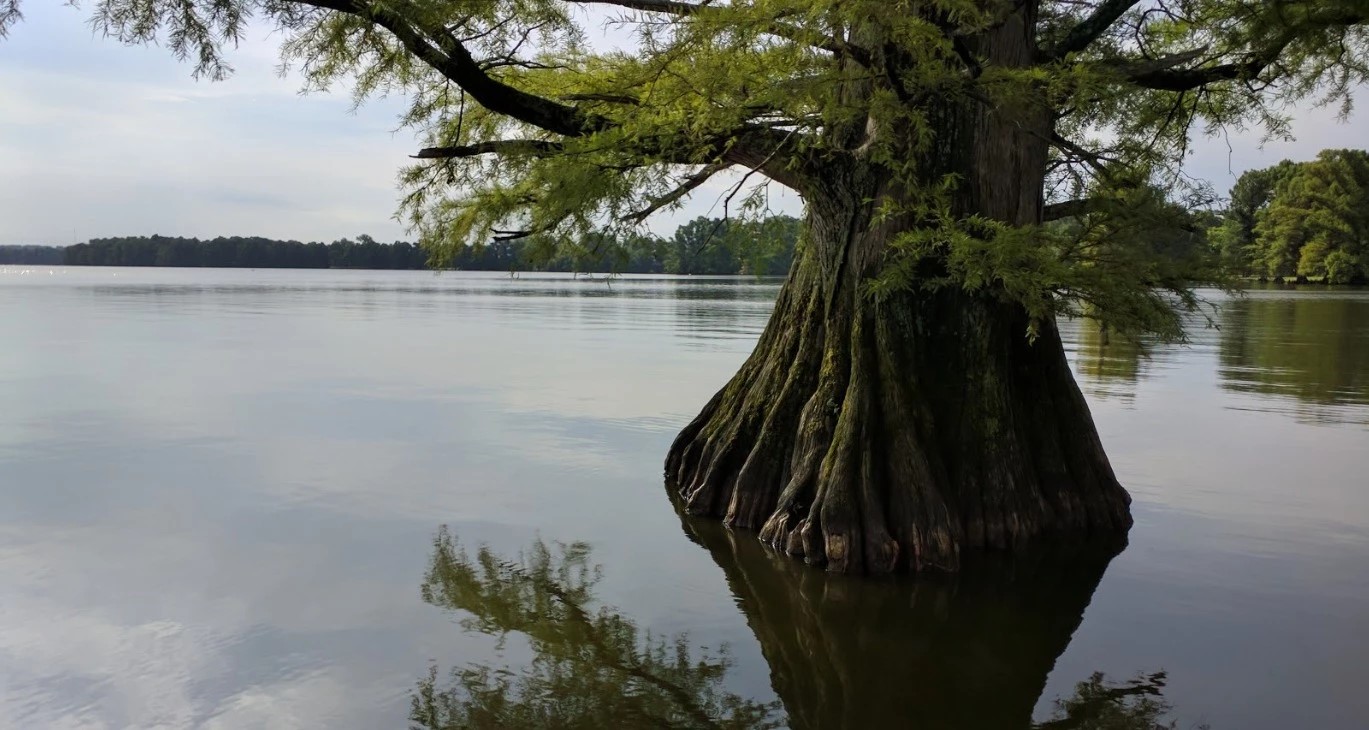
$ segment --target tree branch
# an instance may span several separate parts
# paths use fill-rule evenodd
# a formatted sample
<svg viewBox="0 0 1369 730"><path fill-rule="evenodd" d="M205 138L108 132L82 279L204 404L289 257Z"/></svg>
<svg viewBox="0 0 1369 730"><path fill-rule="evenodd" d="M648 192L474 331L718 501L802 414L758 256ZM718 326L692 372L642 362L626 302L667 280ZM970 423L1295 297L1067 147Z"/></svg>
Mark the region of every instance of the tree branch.
<svg viewBox="0 0 1369 730"><path fill-rule="evenodd" d="M619 220L636 224L640 223L657 211L679 200L704 183L714 175L730 167L732 163L724 162L716 162L706 166L701 170L685 179L682 184L670 192L652 201L646 208L624 216Z"/></svg>
<svg viewBox="0 0 1369 730"><path fill-rule="evenodd" d="M1285 27L1262 47L1238 56L1234 60L1214 65L1179 69L1172 66L1182 64L1184 59L1159 68L1153 65L1160 61L1138 61L1132 64L1133 70L1128 75L1128 80L1140 87L1156 90L1178 92L1193 90L1216 82L1255 78L1276 62L1288 47L1310 32L1369 23L1369 10L1361 8L1331 7L1315 7L1300 23ZM1189 61L1203 52L1191 52L1168 57L1172 59L1189 56Z"/></svg>
<svg viewBox="0 0 1369 730"><path fill-rule="evenodd" d="M1176 67L1192 62L1208 52L1208 46L1193 50L1152 59L1121 59L1098 62L1098 67L1117 71L1130 80L1144 78L1172 70Z"/></svg>
<svg viewBox="0 0 1369 730"><path fill-rule="evenodd" d="M515 152L542 156L562 151L565 146L560 143L540 140L514 140L495 140L477 143L472 145L435 147L424 148L411 157L415 159L442 159L465 158L489 154L499 154Z"/></svg>
<svg viewBox="0 0 1369 730"><path fill-rule="evenodd" d="M866 65L870 62L871 56L868 50L851 44L839 38L818 33L807 33L804 29L773 20L764 24L762 29L765 33L841 56L852 58ZM646 12L660 13L680 17L703 15L714 15L727 12L727 6L711 6L707 0L697 3L680 2L676 0L565 0L570 3L611 5Z"/></svg>
<svg viewBox="0 0 1369 730"><path fill-rule="evenodd" d="M708 8L706 3L700 4L667 0L566 0L578 4L596 4L611 5L646 12L662 13L680 17L691 15Z"/></svg>
<svg viewBox="0 0 1369 730"><path fill-rule="evenodd" d="M1075 143L1065 138L1057 132L1051 132L1050 144L1073 155L1081 162L1089 166L1100 179L1106 179L1108 172L1101 160L1101 156L1087 150Z"/></svg>
<svg viewBox="0 0 1369 730"><path fill-rule="evenodd" d="M1092 199L1084 198L1071 200L1045 205L1042 210L1041 222L1045 223L1080 216L1092 211L1098 201Z"/></svg>
<svg viewBox="0 0 1369 730"><path fill-rule="evenodd" d="M1168 68L1151 70L1145 69L1143 62L1141 70L1129 75L1128 80L1138 86L1152 90L1178 92L1189 91L1212 83L1242 79L1250 79L1256 77L1273 62L1274 58L1249 57L1244 61L1199 68L1178 69Z"/></svg>
<svg viewBox="0 0 1369 730"><path fill-rule="evenodd" d="M391 32L407 51L448 79L454 82L485 108L534 127L566 137L575 138L611 129L616 125L605 117L521 90L489 75L474 58L464 44L441 24L400 14L389 5L365 0L291 0L300 4L357 16ZM746 165L791 188L802 189L803 177L787 156L776 159L794 133L744 123L736 129L720 132L712 145L714 158L710 161ZM653 154L663 161L678 164L701 164L707 160L679 157L676 146L663 139L657 147L639 150ZM440 152L431 147L432 152L420 151L419 158L465 157L501 151L493 147L478 152L464 148L452 148ZM634 3L688 5L670 0L622 0ZM586 1L620 3L615 0L569 0L573 2ZM508 144L498 141L489 144Z"/></svg>
<svg viewBox="0 0 1369 730"><path fill-rule="evenodd" d="M492 111L545 130L572 137L580 136L607 128L610 124L601 117L585 115L577 108L532 94L499 81L485 72L463 44L444 27L401 15L387 6L362 0L295 0L301 4L354 15L374 23L392 33L408 51L438 72L455 82L483 106Z"/></svg>
<svg viewBox="0 0 1369 730"><path fill-rule="evenodd" d="M565 101L596 101L600 102L636 106L640 106L641 102L638 98L631 96L606 93L573 93L560 96L559 98Z"/></svg>
<svg viewBox="0 0 1369 730"><path fill-rule="evenodd" d="M1114 25L1120 17L1141 1L1139 0L1106 0L1094 10L1094 12L1070 30L1062 41L1045 55L1052 59L1063 60L1068 54L1085 50Z"/></svg>

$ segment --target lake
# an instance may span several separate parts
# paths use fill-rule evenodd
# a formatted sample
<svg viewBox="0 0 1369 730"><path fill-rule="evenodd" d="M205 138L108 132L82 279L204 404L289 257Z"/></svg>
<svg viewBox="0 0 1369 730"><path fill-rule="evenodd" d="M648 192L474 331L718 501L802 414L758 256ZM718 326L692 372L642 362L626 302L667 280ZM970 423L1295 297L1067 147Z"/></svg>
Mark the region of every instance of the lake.
<svg viewBox="0 0 1369 730"><path fill-rule="evenodd" d="M778 284L743 278L626 277L605 283L561 276L407 272L2 267L0 279L0 727L404 728L503 707L532 725L551 708L635 727L671 714L699 725L823 727L1024 727L1064 716L1080 682L1136 691L1183 728L1362 728L1369 724L1369 324L1369 290L1268 289L1223 302L1215 329L1195 328L1190 344L1138 351L1084 323L1061 324L1071 359L1119 478L1135 498L1130 546L1110 561L1043 553L950 578L846 580L770 554L751 535L679 518L660 479L669 441L744 360L765 322Z"/></svg>

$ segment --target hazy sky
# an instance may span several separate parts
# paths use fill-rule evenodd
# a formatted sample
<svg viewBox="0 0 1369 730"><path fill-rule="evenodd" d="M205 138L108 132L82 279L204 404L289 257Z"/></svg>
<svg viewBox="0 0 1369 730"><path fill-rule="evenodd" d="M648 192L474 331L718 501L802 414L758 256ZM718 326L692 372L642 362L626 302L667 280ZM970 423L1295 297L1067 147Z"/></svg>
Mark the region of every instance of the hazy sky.
<svg viewBox="0 0 1369 730"><path fill-rule="evenodd" d="M383 241L406 236L403 226L392 218L398 200L396 174L418 146L408 131L397 131L398 100L375 101L352 114L346 94L298 95L299 80L276 75L276 39L259 32L230 56L238 72L224 83L199 82L163 48L130 48L93 36L82 11L51 2L27 2L26 17L0 45L0 244L62 244L109 235L251 235L324 241L367 232ZM1307 159L1324 147L1369 146L1369 116L1358 114L1348 123L1338 123L1333 110L1297 110L1296 141L1260 145L1258 133L1224 139L1200 139L1189 170L1225 191L1241 171L1287 158ZM699 190L684 211L652 224L658 231L670 230L681 219L713 211L727 184L719 179ZM781 208L796 209L792 199L776 201Z"/></svg>

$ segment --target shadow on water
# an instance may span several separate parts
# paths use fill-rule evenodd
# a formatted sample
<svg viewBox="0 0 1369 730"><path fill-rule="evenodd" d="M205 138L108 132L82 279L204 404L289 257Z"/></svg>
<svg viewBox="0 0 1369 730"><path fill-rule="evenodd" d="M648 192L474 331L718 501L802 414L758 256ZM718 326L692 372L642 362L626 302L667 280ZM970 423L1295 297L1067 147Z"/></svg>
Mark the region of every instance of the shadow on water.
<svg viewBox="0 0 1369 730"><path fill-rule="evenodd" d="M754 700L728 691L731 659L726 649L711 650L683 636L656 636L611 607L596 604L594 593L602 572L585 543L547 545L539 540L512 560L482 547L470 553L444 528L438 532L421 596L427 603L456 612L465 631L525 641L533 658L521 667L476 663L451 668L449 677L433 668L412 693L411 727L447 730L458 728L796 728L986 728L1132 730L1167 728L1163 672L1116 684L1097 674L1078 684L1072 697L1057 699L1052 717L1034 724L1032 714L1057 657L1064 651L1114 551L1052 551L971 566L959 577L870 581L832 576L770 552L749 535L731 533L717 523L684 519L685 530L720 565L769 665L778 703Z"/></svg>

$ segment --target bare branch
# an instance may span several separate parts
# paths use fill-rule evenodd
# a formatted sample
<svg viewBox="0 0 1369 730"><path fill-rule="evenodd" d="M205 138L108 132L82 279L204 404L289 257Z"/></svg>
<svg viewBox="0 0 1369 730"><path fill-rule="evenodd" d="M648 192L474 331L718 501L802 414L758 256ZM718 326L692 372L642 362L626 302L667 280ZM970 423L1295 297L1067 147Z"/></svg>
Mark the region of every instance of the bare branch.
<svg viewBox="0 0 1369 730"><path fill-rule="evenodd" d="M1153 90L1179 92L1188 91L1216 82L1255 78L1273 62L1273 58L1250 57L1245 61L1198 68L1146 70L1128 76L1128 80L1138 86Z"/></svg>
<svg viewBox="0 0 1369 730"><path fill-rule="evenodd" d="M1104 61L1099 63L1097 67L1115 70L1130 79L1144 78L1160 74L1196 60L1208 52L1208 46L1189 51L1151 59L1134 59Z"/></svg>
<svg viewBox="0 0 1369 730"><path fill-rule="evenodd" d="M1069 31L1063 40L1054 48L1047 52L1048 57L1054 59L1064 59L1068 54L1085 50L1112 27L1120 17L1141 1L1139 0L1106 0L1094 10L1094 12Z"/></svg>
<svg viewBox="0 0 1369 730"><path fill-rule="evenodd" d="M421 19L402 15L387 5L360 0L297 0L302 4L358 16L390 31L408 51L444 76L457 83L485 108L542 129L573 137L608 128L608 122L602 118L586 115L576 108L526 92L495 79L484 71L465 46L443 26L427 23Z"/></svg>
<svg viewBox="0 0 1369 730"><path fill-rule="evenodd" d="M618 104L638 106L642 102L637 98L632 96L603 93L576 93L563 95L559 98L565 101L595 101Z"/></svg>
<svg viewBox="0 0 1369 730"><path fill-rule="evenodd" d="M1086 198L1066 201L1045 205L1042 210L1041 222L1044 223L1081 216L1090 212L1096 207L1096 200Z"/></svg>
<svg viewBox="0 0 1369 730"><path fill-rule="evenodd" d="M22 19L22 15L19 10L18 0L0 0L0 38L5 38L11 26L15 24Z"/></svg>
<svg viewBox="0 0 1369 730"><path fill-rule="evenodd" d="M422 149L411 157L417 159L442 159L465 158L489 154L519 153L542 156L562 151L564 147L561 143L539 140L492 140L471 145L459 146L431 147Z"/></svg>
<svg viewBox="0 0 1369 730"><path fill-rule="evenodd" d="M291 0L302 5L354 15L388 30L410 53L461 88L486 109L540 129L572 139L612 129L617 125L603 116L516 88L490 75L451 31L442 25L396 10L394 5L366 0ZM698 147L683 147L671 139L657 140L654 147L647 147L639 140L640 151L653 153L663 161L678 164L698 164L723 161L749 167L789 187L801 191L806 181L805 161L780 154L795 149L788 144L795 133L745 123L734 129L720 131L710 145L708 156L697 155ZM477 146L478 152L468 148L430 148L417 154L421 158L466 157L500 151ZM659 0L624 0L653 3Z"/></svg>
<svg viewBox="0 0 1369 730"><path fill-rule="evenodd" d="M1102 156L1087 150L1057 133L1052 132L1050 143L1057 148L1069 153L1081 162L1089 166L1100 179L1108 177L1108 170L1104 165Z"/></svg>
<svg viewBox="0 0 1369 730"><path fill-rule="evenodd" d="M810 32L798 27L782 23L776 20L765 24L762 29L765 33L841 56L855 59L863 64L869 65L871 55L866 49L856 46L836 37ZM697 3L680 2L676 0L565 0L570 3L611 5L639 11L665 14L680 17L722 14L728 12L727 6L714 6L707 0Z"/></svg>
<svg viewBox="0 0 1369 730"><path fill-rule="evenodd" d="M706 10L708 6L706 2L697 4L672 0L567 0L579 4L597 4L612 5L629 9L641 11L667 14L677 16L685 16L692 15L702 10Z"/></svg>
<svg viewBox="0 0 1369 730"><path fill-rule="evenodd" d="M722 162L716 162L707 166L685 179L682 184L670 192L654 200L645 208L622 217L621 221L638 224L659 210L679 200L704 183L714 175L730 167L732 163Z"/></svg>
<svg viewBox="0 0 1369 730"><path fill-rule="evenodd" d="M1134 71L1128 75L1128 80L1140 87L1156 90L1179 92L1193 90L1209 84L1225 81L1254 79L1275 63L1287 48L1300 38L1313 31L1352 26L1369 23L1369 9L1341 7L1318 7L1299 23L1288 26L1261 47L1243 54L1228 62L1193 68L1174 68L1178 63L1162 68L1149 68L1147 62L1136 62Z"/></svg>

